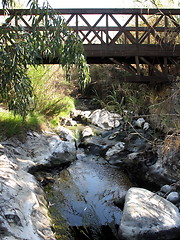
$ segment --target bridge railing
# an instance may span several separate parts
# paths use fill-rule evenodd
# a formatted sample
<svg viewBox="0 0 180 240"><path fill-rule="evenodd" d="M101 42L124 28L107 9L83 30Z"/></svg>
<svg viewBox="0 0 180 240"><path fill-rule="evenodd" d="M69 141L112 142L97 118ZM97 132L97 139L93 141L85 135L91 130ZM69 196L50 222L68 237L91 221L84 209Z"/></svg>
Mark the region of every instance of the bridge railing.
<svg viewBox="0 0 180 240"><path fill-rule="evenodd" d="M104 44L108 45L115 44L174 44L172 43L180 44L180 9L109 9L57 9L50 11L52 15L61 15L70 28L81 38L84 44ZM4 11L0 9L0 26L4 22L8 25L20 25L30 31L31 27L30 12L28 9L18 9L14 10L9 10L9 15L4 15ZM43 15L41 12L41 17L39 21L40 25L46 15L45 11ZM39 13L31 12L31 14L39 15Z"/></svg>

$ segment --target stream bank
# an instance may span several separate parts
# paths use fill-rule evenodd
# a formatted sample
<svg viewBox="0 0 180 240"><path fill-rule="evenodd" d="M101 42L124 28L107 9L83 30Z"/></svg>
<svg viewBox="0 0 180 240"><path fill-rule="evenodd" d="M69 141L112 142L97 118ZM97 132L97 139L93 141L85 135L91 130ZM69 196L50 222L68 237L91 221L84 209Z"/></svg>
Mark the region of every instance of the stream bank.
<svg viewBox="0 0 180 240"><path fill-rule="evenodd" d="M24 142L14 139L1 143L2 147L1 163L4 167L4 174L1 179L1 184L6 186L5 181L9 180L9 187L2 188L3 192L1 202L2 215L0 220L1 226L1 235L3 240L22 239L34 239L107 239L137 239L152 239L156 235L156 239L177 239L179 232L179 198L173 204L166 200L171 192L179 193L179 165L174 162L174 166L165 164L173 153L173 158L177 157L179 147L167 150L168 156L165 160L165 154L161 155L163 148L162 139L160 139L159 148L154 143L153 129L143 120L137 120L133 123L133 128L125 123L121 116L102 110L73 112L73 121L81 121L87 125L80 132L81 138L75 142L72 131L60 126L57 134L44 132L44 134L29 132ZM165 192L161 190L158 194L164 196L164 198L159 197L154 209L155 213L160 199L163 203L161 207L169 206L165 211L170 218L161 218L161 222L154 222L149 216L149 231L143 224L143 215L140 219L141 225L131 214L131 210L123 211L124 198L129 188L134 190L129 192L132 200L137 194L139 199L144 199L137 188L131 186L151 187L153 182L158 189L168 183L171 188ZM132 232L127 237L127 211L129 219L138 224L134 227L136 235L132 237ZM46 208L47 203L54 219L52 229L50 220L45 212L43 220L36 221L41 217ZM46 195L41 191L41 195L37 197L38 190L44 187ZM129 197L126 197L125 209L129 209ZM173 135L172 146L177 142L178 136ZM35 174L39 184L35 180L29 172ZM23 198L25 189L30 193L26 195L26 199ZM137 202L137 212L139 212L139 203L143 207L142 202ZM152 224L157 225L160 229L152 228ZM171 234L172 230L176 230L175 235ZM150 203L147 211L153 207ZM57 233L56 238L53 233L54 229ZM12 166L14 175L10 174ZM8 202L8 196L13 201ZM23 205L16 204L23 201ZM6 208L2 206L8 206L8 213ZM167 227L166 223L172 222ZM25 211L29 205L29 210Z"/></svg>

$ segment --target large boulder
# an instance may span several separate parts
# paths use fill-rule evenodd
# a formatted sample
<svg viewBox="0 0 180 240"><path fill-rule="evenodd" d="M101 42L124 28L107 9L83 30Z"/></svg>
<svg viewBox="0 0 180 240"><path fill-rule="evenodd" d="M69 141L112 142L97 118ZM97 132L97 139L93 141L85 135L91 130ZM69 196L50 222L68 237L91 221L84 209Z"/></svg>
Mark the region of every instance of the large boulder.
<svg viewBox="0 0 180 240"><path fill-rule="evenodd" d="M15 137L0 144L0 168L1 172L0 181L0 189L1 193L0 198L0 208L1 212L0 217L0 239L5 240L16 240L14 239L23 240L56 240L51 229L51 221L49 217L43 192L33 176L27 171L32 171L40 167L58 167L64 164L71 162L76 159L76 151L75 142L71 131L61 127L59 129L59 135L48 132L42 134L35 132L29 132L24 142L20 141Z"/></svg>
<svg viewBox="0 0 180 240"><path fill-rule="evenodd" d="M46 204L42 190L38 185L34 177L30 174L24 171L20 168L18 164L13 163L13 155L11 152L11 157L8 157L7 150L0 144L0 164L1 168L0 185L0 192L1 190L0 199L0 240L16 240L14 239L22 240L55 240L55 237L51 229L51 221L48 215Z"/></svg>
<svg viewBox="0 0 180 240"><path fill-rule="evenodd" d="M23 170L27 171L30 169L34 169L38 168L42 166L55 168L61 166L68 164L76 159L76 148L74 139L71 131L61 127L59 130L59 135L49 132L42 134L35 132L29 132L24 142L22 142L17 139L12 139L3 143L4 146L9 150L8 154L12 153L15 155L15 159L18 160L18 164L20 165Z"/></svg>
<svg viewBox="0 0 180 240"><path fill-rule="evenodd" d="M145 189L133 187L129 189L126 196L123 214L120 225L119 230L119 235L120 239L130 240L159 239L157 240L166 239L174 239L180 237L180 214L176 206L171 203L165 199L152 192Z"/></svg>

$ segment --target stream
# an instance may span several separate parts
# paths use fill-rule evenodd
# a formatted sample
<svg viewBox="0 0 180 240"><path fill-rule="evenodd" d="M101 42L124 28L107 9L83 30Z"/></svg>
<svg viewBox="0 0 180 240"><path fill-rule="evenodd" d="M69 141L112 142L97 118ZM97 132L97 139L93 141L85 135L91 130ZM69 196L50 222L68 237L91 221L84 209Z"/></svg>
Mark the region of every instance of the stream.
<svg viewBox="0 0 180 240"><path fill-rule="evenodd" d="M116 128L112 131L105 131L97 136L85 137L84 141L80 143L77 149L76 160L73 162L66 168L60 171L57 169L49 172L47 171L37 172L36 176L43 186L46 193L46 198L49 204L49 208L53 221L57 240L62 239L66 240L77 239L102 239L107 240L112 239L118 239L118 228L122 214L122 210L115 205L116 200L124 197L129 188L133 186L124 170L116 166L110 165L101 155L101 148L105 148L107 146L112 146L118 141L113 139L109 141L109 136L118 131ZM97 132L97 127L94 126Z"/></svg>
<svg viewBox="0 0 180 240"><path fill-rule="evenodd" d="M65 235L63 239L89 239L112 239L116 239L117 233L116 225L118 226L120 222L122 211L115 205L113 201L122 197L126 194L127 191L132 185L125 173L116 168L111 167L100 157L84 154L83 149L79 149L77 156L78 159L66 169L55 175L53 184L48 184L45 188L47 194L47 198L50 205L50 210L52 215L55 215L57 225L63 225L63 228L56 226L55 229L60 236L56 239L62 239L65 230ZM72 236L69 236L69 231L71 232ZM57 221L60 216L59 223ZM71 231L67 228L71 227Z"/></svg>
<svg viewBox="0 0 180 240"><path fill-rule="evenodd" d="M0 143L0 156L1 174L0 183L1 187L0 216L0 239L5 240L19 239L24 240L108 240L141 239L178 240L180 235L180 206L179 155L178 146L179 138L178 134L168 135L163 144L163 135L151 128L150 124L141 118L132 120L132 124L128 124L119 115L98 109L92 112L88 111L80 111L63 124L61 123L55 132L45 132L41 133L32 131L26 133L26 137L23 141L15 137ZM157 148L157 139L160 143Z"/></svg>
<svg viewBox="0 0 180 240"><path fill-rule="evenodd" d="M57 167L38 171L34 174L39 181L45 192L49 210L52 220L53 225L52 229L56 234L56 240L113 240L120 239L118 230L122 215L124 199L127 192L132 186L144 186L155 189L156 184L152 185L157 180L149 178L150 182L149 186L143 178L151 167L157 162L157 154L153 152L151 142L153 130L149 128L143 129L138 121L134 124L135 128L129 127L121 120L119 122L112 120L109 125L109 115L102 110L103 116L100 121L95 111L93 118L97 121L96 126L91 123L80 127L80 137L76 142L76 155L75 159L62 167ZM134 180L127 169L137 177ZM65 136L60 134L64 141L68 141ZM106 126L104 130L97 125ZM115 128L106 129L114 124ZM162 183L157 182L162 185L165 181L162 177ZM153 176L158 176L157 171ZM107 115L107 121L105 121L105 115Z"/></svg>

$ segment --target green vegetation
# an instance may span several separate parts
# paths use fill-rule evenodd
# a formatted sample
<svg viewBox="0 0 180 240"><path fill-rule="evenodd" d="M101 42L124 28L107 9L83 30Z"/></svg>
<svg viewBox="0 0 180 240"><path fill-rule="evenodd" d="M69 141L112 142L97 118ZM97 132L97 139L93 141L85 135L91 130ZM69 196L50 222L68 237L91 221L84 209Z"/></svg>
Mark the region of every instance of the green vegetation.
<svg viewBox="0 0 180 240"><path fill-rule="evenodd" d="M153 88L145 84L127 83L121 83L120 80L124 74L129 74L124 72L124 70L120 69L116 65L110 66L105 65L103 66L99 65L95 65L90 67L91 76L92 80L91 85L92 99L93 97L92 103L96 105L97 107L101 108L105 108L110 111L117 112L124 115L124 110L128 110L128 112L133 112L134 116L135 115L147 114L148 110L148 105L150 105L150 100ZM99 72L99 74L96 73ZM138 90L141 89L141 91Z"/></svg>
<svg viewBox="0 0 180 240"><path fill-rule="evenodd" d="M13 116L15 115L11 112L0 112L0 139L5 138L9 138L15 135L24 137L23 136L25 131L30 130L40 130L44 121L44 119L42 116L35 114L31 114L25 119L21 118L23 117L19 115Z"/></svg>
<svg viewBox="0 0 180 240"><path fill-rule="evenodd" d="M173 83L170 85L156 85L158 86L144 84L128 83L121 83L120 80L124 73L124 70L118 69L118 66L99 65L95 65L90 67L92 81L87 93L87 94L91 94L92 102L95 106L95 108L104 108L110 111L120 113L129 123L133 118L142 117L146 118L146 120L151 122L151 126L155 128L159 129L165 132L166 134L169 130L178 131L180 126L179 115L179 101L180 87L178 81Z"/></svg>
<svg viewBox="0 0 180 240"><path fill-rule="evenodd" d="M55 11L47 5L39 9L38 1L30 0L29 3L30 11L40 14L38 15L31 15L30 20L32 23L32 32L27 31L19 25L17 26L11 26L9 17L0 29L0 97L2 102L8 106L9 110L13 111L15 115L19 114L24 118L26 117L34 100L33 93L33 89L30 78L28 76L27 71L29 65L35 66L43 62L43 57L49 57L50 60L58 56L58 61L66 71L66 77L70 81L71 69L76 64L79 78L79 85L82 92L89 80L90 80L88 66L86 63L83 53L82 43L66 25L62 17L55 15ZM7 6L8 4L12 4L12 1L3 1L3 6ZM41 31L40 26L45 28L45 30Z"/></svg>
<svg viewBox="0 0 180 240"><path fill-rule="evenodd" d="M14 115L13 111L5 111L4 112L4 107L1 108L3 111L0 111L0 130L1 134L0 137L11 137L14 135L22 135L28 130L34 130L38 131L42 130L53 129L57 127L59 123L61 117L66 116L75 108L76 100L69 95L74 91L77 91L75 85L65 80L65 74L63 70L60 66L56 65L50 65L46 66L40 65L35 67L29 66L27 73L27 75L30 80L32 85L33 93L34 98L29 106L29 114L24 118L18 114Z"/></svg>
<svg viewBox="0 0 180 240"><path fill-rule="evenodd" d="M55 15L55 11L49 7L48 3L41 8L38 5L38 1L30 0L29 5L30 11L40 14L38 15L31 15L29 21L32 21L32 32L26 31L22 26L12 26L9 22L10 18L7 18L6 22L2 24L4 28L0 28L0 101L3 105L7 106L10 112L0 112L0 121L1 137L5 136L10 137L16 134L21 133L28 128L37 130L42 129L44 124L51 127L58 124L60 117L68 114L75 106L75 100L70 95L71 91L75 90L76 87L71 86L70 80L72 71L72 67L76 66L78 78L78 86L82 92L90 80L89 69L84 57L82 43L66 25L64 19L60 16ZM49 66L37 65L42 63L43 57L47 56L51 59L57 56L61 69L57 66ZM9 8L14 6L14 0L2 0L2 4L4 8ZM39 25L44 27L46 31L40 31ZM45 123L42 124L42 118Z"/></svg>
<svg viewBox="0 0 180 240"><path fill-rule="evenodd" d="M75 88L72 83L65 81L65 77L62 69L58 66L48 65L50 66L42 66L42 65L35 68L32 66L29 68L28 75L31 80L33 88L33 92L35 97L35 101L34 110L40 114L42 114L48 118L51 118L55 116L65 116L69 114L71 110L75 108L75 100L69 96L71 92Z"/></svg>

